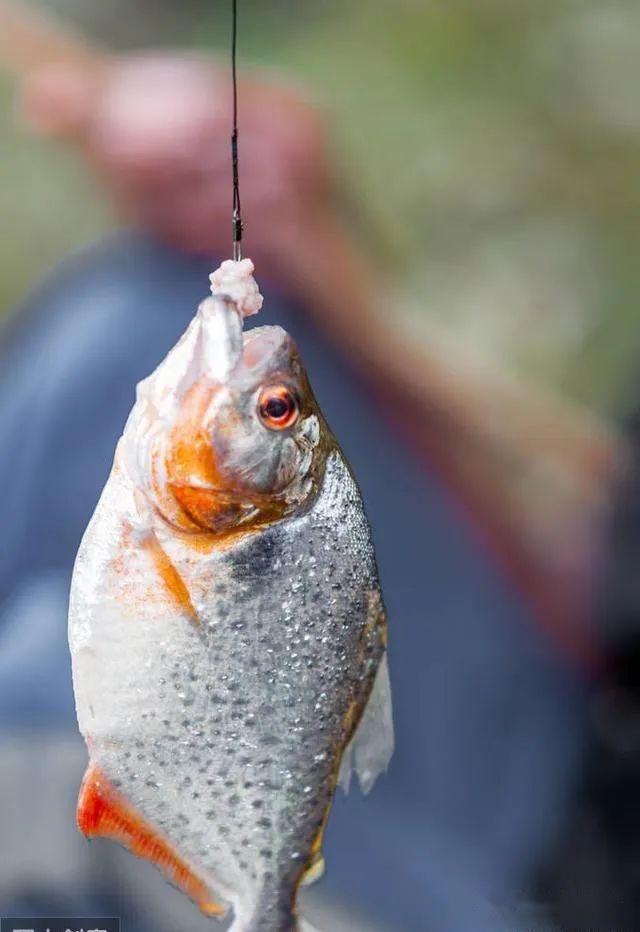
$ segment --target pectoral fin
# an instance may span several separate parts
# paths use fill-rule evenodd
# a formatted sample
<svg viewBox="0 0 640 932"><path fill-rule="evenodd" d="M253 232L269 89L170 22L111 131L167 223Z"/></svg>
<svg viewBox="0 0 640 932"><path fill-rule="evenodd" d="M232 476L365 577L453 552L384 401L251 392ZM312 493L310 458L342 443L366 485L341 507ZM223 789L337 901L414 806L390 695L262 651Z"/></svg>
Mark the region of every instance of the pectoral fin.
<svg viewBox="0 0 640 932"><path fill-rule="evenodd" d="M183 579L152 531L145 539L144 544L151 556L157 571L164 584L167 593L174 602L197 627L200 623L188 590Z"/></svg>
<svg viewBox="0 0 640 932"><path fill-rule="evenodd" d="M197 877L164 837L138 814L114 788L96 765L90 764L83 780L78 801L77 820L80 831L87 837L99 836L115 840L134 854L155 864L169 880L198 905L202 912L209 916L222 917L226 912L225 907L216 902L204 881Z"/></svg>

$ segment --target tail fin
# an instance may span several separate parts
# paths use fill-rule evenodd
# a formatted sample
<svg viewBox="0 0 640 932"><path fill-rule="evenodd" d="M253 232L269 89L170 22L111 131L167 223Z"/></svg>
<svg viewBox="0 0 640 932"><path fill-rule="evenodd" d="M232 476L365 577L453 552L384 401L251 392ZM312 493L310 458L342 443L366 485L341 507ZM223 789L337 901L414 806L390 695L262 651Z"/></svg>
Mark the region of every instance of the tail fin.
<svg viewBox="0 0 640 932"><path fill-rule="evenodd" d="M290 901L266 901L262 897L257 903L247 904L243 910L242 904L235 904L233 921L227 932L266 932L271 929L275 932L320 932L303 919L297 920Z"/></svg>
<svg viewBox="0 0 640 932"><path fill-rule="evenodd" d="M260 919L256 925L255 916L248 918L245 916L237 915L227 932L253 932L260 927L261 930ZM291 927L291 932L322 932L304 919L300 919L299 923ZM279 932L282 927L277 926Z"/></svg>

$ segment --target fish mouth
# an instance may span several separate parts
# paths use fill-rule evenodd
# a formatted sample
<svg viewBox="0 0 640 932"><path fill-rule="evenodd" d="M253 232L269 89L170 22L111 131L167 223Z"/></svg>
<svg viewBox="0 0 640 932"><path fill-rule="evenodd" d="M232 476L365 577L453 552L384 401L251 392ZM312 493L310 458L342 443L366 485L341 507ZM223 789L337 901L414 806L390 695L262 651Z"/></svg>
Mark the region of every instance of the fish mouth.
<svg viewBox="0 0 640 932"><path fill-rule="evenodd" d="M257 378L262 374L279 371L286 372L291 368L292 358L297 355L294 342L288 333L282 328L276 325L255 327L245 332L243 338L242 366L246 372Z"/></svg>
<svg viewBox="0 0 640 932"><path fill-rule="evenodd" d="M233 299L223 294L217 294L206 299L199 305L198 314L202 325L197 347L199 372L219 383L225 383L240 370L250 377L258 378L270 370L286 370L291 367L291 355L297 355L294 342L284 329L276 325L258 326L243 332L243 319Z"/></svg>

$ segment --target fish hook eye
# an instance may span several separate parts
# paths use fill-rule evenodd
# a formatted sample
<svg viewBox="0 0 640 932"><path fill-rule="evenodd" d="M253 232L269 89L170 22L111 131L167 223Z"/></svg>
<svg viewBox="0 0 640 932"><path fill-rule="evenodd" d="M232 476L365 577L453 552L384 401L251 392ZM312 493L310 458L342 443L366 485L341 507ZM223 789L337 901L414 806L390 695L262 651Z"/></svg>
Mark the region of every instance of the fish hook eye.
<svg viewBox="0 0 640 932"><path fill-rule="evenodd" d="M284 430L294 425L298 418L300 411L300 405L297 395L285 385L276 385L264 387L260 392L258 400L258 410L259 418L266 427L273 430Z"/></svg>

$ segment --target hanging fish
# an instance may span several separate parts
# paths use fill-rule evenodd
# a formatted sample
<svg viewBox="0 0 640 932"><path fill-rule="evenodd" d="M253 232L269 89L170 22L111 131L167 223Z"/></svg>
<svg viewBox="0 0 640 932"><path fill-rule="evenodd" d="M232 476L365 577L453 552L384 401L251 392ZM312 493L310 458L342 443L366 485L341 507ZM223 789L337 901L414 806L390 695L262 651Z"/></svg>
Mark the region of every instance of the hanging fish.
<svg viewBox="0 0 640 932"><path fill-rule="evenodd" d="M113 468L79 550L72 581L69 632L78 719L90 756L78 803L78 824L84 835L110 837L154 863L208 915L221 918L233 907L233 932L282 932L297 929L296 900L299 886L322 873L322 835L338 778L346 784L354 767L366 792L389 761L393 745L389 683L385 657L386 623L370 534L357 485L316 403L292 338L278 326L258 327L243 334L243 318L262 306L250 260L225 262L212 277L212 296L203 301L185 334L151 376L139 384L135 404L116 450Z"/></svg>

